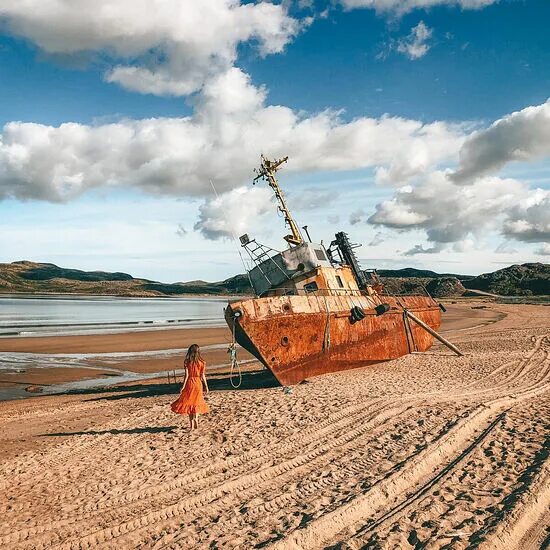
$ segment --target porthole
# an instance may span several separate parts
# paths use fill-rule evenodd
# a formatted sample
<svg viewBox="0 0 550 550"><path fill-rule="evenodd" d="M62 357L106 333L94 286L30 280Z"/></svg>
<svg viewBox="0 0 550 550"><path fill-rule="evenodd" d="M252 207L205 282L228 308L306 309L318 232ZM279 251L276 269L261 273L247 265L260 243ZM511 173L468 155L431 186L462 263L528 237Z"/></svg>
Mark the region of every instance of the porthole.
<svg viewBox="0 0 550 550"><path fill-rule="evenodd" d="M287 346L289 345L289 338L286 336L285 336L281 338L281 345L286 347Z"/></svg>

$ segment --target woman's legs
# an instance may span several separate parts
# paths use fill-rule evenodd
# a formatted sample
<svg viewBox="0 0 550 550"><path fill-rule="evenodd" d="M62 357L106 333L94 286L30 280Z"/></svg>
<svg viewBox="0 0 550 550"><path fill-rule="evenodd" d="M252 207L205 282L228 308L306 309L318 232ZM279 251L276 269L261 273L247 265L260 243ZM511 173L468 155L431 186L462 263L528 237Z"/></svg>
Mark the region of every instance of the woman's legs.
<svg viewBox="0 0 550 550"><path fill-rule="evenodd" d="M194 422L196 414L192 413L189 415L190 427L190 428L192 431L195 426L195 422Z"/></svg>

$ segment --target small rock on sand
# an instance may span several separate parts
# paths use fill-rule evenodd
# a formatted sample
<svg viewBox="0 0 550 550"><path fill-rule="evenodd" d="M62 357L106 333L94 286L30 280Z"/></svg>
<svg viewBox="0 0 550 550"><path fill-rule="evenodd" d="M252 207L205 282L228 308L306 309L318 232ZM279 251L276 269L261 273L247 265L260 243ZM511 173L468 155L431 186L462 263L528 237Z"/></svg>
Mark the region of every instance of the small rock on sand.
<svg viewBox="0 0 550 550"><path fill-rule="evenodd" d="M43 391L43 387L38 385L30 385L25 388L25 391L31 393L42 393Z"/></svg>

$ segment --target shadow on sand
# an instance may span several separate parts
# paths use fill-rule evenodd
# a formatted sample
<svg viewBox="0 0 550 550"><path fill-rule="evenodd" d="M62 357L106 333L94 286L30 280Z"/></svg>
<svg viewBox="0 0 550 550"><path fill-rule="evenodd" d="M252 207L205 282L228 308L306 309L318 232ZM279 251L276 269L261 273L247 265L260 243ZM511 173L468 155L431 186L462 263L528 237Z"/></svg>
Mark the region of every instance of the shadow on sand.
<svg viewBox="0 0 550 550"><path fill-rule="evenodd" d="M150 427L126 429L115 429L100 431L91 430L89 431L67 432L50 433L44 434L39 434L39 437L73 436L82 435L103 435L107 434L118 435L139 434L146 433L171 433L178 428L176 426L170 426L166 427Z"/></svg>
<svg viewBox="0 0 550 550"><path fill-rule="evenodd" d="M159 396L166 395L177 395L181 388L181 382L176 384L172 383L142 383L130 385L126 384L117 385L108 387L73 390L65 393L71 395L99 395L91 400L116 400L130 398L138 398ZM231 384L231 378L229 374L210 374L208 377L208 383L210 391L221 391L225 390L240 391L277 387L280 385L270 371L264 369L263 371L247 372L242 374L242 383L238 389L233 388ZM233 382L238 384L238 376L233 376Z"/></svg>

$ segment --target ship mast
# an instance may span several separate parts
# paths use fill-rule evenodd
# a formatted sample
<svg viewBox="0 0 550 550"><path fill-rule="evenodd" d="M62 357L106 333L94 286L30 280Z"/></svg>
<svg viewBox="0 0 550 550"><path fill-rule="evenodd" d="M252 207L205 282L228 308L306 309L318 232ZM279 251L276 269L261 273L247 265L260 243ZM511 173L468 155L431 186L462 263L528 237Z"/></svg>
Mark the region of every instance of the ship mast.
<svg viewBox="0 0 550 550"><path fill-rule="evenodd" d="M258 175L253 179L253 184L259 179L263 179L267 181L269 186L274 190L275 196L279 203L278 208L284 216L286 224L290 227L291 234L284 237L288 244L297 246L303 244L304 240L298 226L292 216L289 210L284 196L275 176L275 174L281 165L288 160L288 156L278 160L270 161L261 154L261 164L260 169L255 171Z"/></svg>

